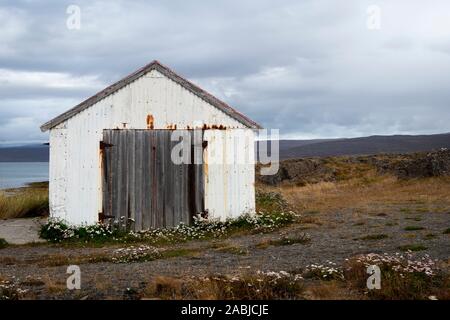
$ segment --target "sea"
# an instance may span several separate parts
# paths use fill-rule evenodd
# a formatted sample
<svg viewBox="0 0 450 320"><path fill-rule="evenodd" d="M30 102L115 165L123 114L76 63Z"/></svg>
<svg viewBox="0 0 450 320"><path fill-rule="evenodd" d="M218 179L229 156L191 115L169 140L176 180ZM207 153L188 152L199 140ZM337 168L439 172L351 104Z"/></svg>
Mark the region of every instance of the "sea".
<svg viewBox="0 0 450 320"><path fill-rule="evenodd" d="M49 162L0 162L0 189L4 189L21 187L25 186L29 183L34 182L39 182L48 181L49 177Z"/></svg>

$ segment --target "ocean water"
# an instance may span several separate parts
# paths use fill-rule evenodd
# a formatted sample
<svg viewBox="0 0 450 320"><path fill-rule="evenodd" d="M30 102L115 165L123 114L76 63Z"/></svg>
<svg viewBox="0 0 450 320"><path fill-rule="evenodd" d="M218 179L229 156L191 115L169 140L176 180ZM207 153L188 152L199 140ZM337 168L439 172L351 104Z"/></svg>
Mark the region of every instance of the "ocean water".
<svg viewBox="0 0 450 320"><path fill-rule="evenodd" d="M0 162L0 189L15 188L24 186L28 183L33 182L37 182L48 181L49 175L49 166L48 162Z"/></svg>

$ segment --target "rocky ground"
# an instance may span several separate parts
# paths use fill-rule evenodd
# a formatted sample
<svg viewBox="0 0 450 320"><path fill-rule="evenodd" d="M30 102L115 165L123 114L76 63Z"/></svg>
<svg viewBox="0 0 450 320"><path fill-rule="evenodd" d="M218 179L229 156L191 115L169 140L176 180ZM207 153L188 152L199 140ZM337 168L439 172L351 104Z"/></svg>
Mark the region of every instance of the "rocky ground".
<svg viewBox="0 0 450 320"><path fill-rule="evenodd" d="M280 168L277 174L268 176L257 175L257 180L262 183L273 185L288 184L301 185L312 184L325 181L331 182L342 181L350 177L354 178L356 174L363 175L368 171L372 170L379 174L390 174L402 179L420 178L450 176L450 150L443 149L439 151L404 154L382 154L366 156L358 156L315 158L305 158L285 160L280 162Z"/></svg>
<svg viewBox="0 0 450 320"><path fill-rule="evenodd" d="M241 235L229 238L205 241L194 241L173 246L165 246L171 249L186 249L185 253L177 257L167 258L146 262L124 263L101 262L80 264L82 275L82 290L69 292L65 285L67 267L73 257L109 255L118 247L88 248L77 248L54 245L20 246L11 246L0 250L0 274L2 278L12 279L24 289L29 290L27 298L85 298L94 299L115 298L122 299L131 298L130 294L142 290L157 276L202 276L214 274L239 274L250 271L292 271L301 269L312 263L326 263L331 260L339 265L346 259L365 253L389 253L402 252L401 246L413 245L421 245L422 251L418 254L426 254L445 263L449 263L450 235L443 233L446 226L450 226L450 212L423 212L411 205L407 213L403 203L378 213L362 214L346 211L330 213L309 213L302 216L301 221L290 226L268 234ZM308 242L289 245L270 245L268 241L281 239L285 236L292 238L303 237L306 233L312 239ZM407 231L413 225L419 230Z"/></svg>

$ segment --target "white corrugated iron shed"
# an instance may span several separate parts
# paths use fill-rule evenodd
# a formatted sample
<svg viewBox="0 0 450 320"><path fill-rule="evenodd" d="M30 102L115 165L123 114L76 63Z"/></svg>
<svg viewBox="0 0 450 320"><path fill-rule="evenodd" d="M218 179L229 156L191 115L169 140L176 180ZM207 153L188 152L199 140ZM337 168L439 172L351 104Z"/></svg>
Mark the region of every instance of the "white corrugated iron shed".
<svg viewBox="0 0 450 320"><path fill-rule="evenodd" d="M203 152L204 188L204 205L209 218L226 218L254 212L255 208L254 173L254 130L261 127L256 123L205 91L188 81L157 61L154 61L105 89L66 112L43 125L41 131L50 131L50 216L66 220L70 223L77 224L85 223L90 224L97 223L104 210L104 167L101 145L105 130L111 129L142 130L184 130L201 129L207 144ZM135 214L128 209L120 215L133 219ZM236 136L246 137L238 146L234 142ZM228 161L216 161L209 163L208 160L219 156ZM243 153L248 155L244 163L238 159Z"/></svg>

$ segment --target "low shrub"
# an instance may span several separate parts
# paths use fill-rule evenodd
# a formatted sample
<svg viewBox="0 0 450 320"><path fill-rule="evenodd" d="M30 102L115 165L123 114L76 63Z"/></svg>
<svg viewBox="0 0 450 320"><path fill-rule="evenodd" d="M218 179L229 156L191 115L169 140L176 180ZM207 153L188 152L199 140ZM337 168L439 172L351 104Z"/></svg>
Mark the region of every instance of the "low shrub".
<svg viewBox="0 0 450 320"><path fill-rule="evenodd" d="M424 227L416 226L408 226L403 229L406 231L415 231L422 230L426 229Z"/></svg>
<svg viewBox="0 0 450 320"><path fill-rule="evenodd" d="M92 225L88 226L71 226L61 220L55 219L49 219L49 221L41 227L40 232L40 237L47 240L51 242L60 242L66 240L76 240L86 242L105 241L114 237L117 233L112 230L109 226L101 224Z"/></svg>
<svg viewBox="0 0 450 320"><path fill-rule="evenodd" d="M423 251L428 249L429 248L423 245L417 244L409 244L411 245L407 245L399 246L398 249L404 252L412 251L413 252L419 251Z"/></svg>
<svg viewBox="0 0 450 320"><path fill-rule="evenodd" d="M265 192L260 190L256 190L256 208L258 212L281 212L288 211L290 207L287 201L283 197L280 193L274 192Z"/></svg>
<svg viewBox="0 0 450 320"><path fill-rule="evenodd" d="M311 264L306 267L303 274L305 278L323 280L328 280L326 281L335 280L344 280L343 270L337 266L333 261L328 261L324 264Z"/></svg>
<svg viewBox="0 0 450 320"><path fill-rule="evenodd" d="M420 258L414 256L410 253L405 255L397 253L393 255L385 254L370 254L357 257L348 261L344 270L345 279L351 282L353 286L361 290L372 299L398 300L413 299L428 299L433 296L441 297L448 289L448 275L443 274L436 262L426 255ZM381 273L381 289L367 290L367 267L374 265L379 266Z"/></svg>
<svg viewBox="0 0 450 320"><path fill-rule="evenodd" d="M22 289L16 284L10 281L6 280L0 280L0 300L19 300L26 292L27 294L27 290Z"/></svg>
<svg viewBox="0 0 450 320"><path fill-rule="evenodd" d="M302 234L296 237L283 237L280 239L274 240L270 240L266 242L262 242L259 247L264 247L264 243L268 246L284 246L296 244L306 244L311 242L311 237L307 234Z"/></svg>
<svg viewBox="0 0 450 320"><path fill-rule="evenodd" d="M380 240L388 238L388 235L384 234L375 234L371 235L368 235L361 238L361 240Z"/></svg>
<svg viewBox="0 0 450 320"><path fill-rule="evenodd" d="M1 238L0 239L0 249L2 249L8 246L8 243L5 239Z"/></svg>

